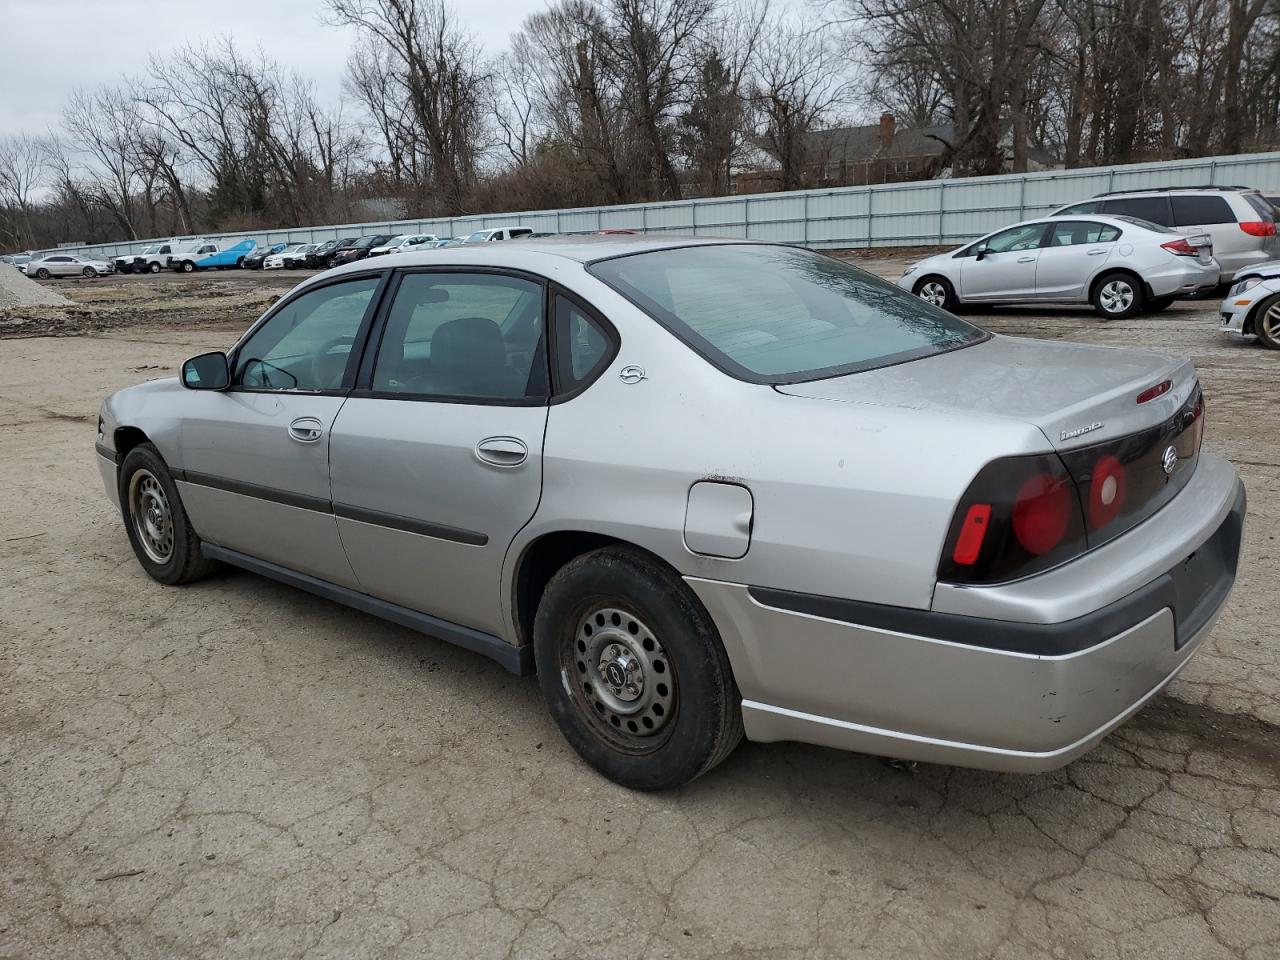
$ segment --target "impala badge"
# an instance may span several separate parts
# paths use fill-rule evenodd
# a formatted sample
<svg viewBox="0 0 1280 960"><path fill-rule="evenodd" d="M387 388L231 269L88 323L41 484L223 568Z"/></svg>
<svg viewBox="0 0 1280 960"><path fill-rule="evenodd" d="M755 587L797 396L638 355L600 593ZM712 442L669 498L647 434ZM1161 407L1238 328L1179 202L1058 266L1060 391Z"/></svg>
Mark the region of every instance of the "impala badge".
<svg viewBox="0 0 1280 960"><path fill-rule="evenodd" d="M625 384L632 385L647 379L644 369L638 365L630 364L623 367L619 372L619 378Z"/></svg>
<svg viewBox="0 0 1280 960"><path fill-rule="evenodd" d="M1166 475L1171 475L1174 471L1177 465L1179 458L1176 449L1172 444L1165 449L1162 458L1162 466Z"/></svg>
<svg viewBox="0 0 1280 960"><path fill-rule="evenodd" d="M1060 437L1060 441L1066 441L1103 428L1104 422L1095 422L1085 426L1069 430L1062 430Z"/></svg>

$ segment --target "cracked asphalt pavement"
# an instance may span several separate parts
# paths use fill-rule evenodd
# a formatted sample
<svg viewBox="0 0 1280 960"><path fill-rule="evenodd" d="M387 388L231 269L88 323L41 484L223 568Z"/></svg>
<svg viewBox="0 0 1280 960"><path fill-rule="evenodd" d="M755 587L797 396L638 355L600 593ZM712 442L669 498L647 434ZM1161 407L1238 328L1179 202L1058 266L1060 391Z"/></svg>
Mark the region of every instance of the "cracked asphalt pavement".
<svg viewBox="0 0 1280 960"><path fill-rule="evenodd" d="M1053 774L1017 777L926 765L906 770L875 758L792 744L744 745L721 767L678 793L642 796L607 783L573 756L546 715L535 682L513 678L485 659L245 573L228 572L188 588L163 588L144 576L99 483L92 448L98 400L114 388L172 372L185 356L227 345L257 314L250 295L192 300L181 322L114 305L110 324L55 329L82 335L0 340L0 811L0 958L710 957L1272 960L1280 955L1280 615L1280 434L1274 429L1280 355L1217 339L1213 301L1180 304L1160 315L1103 325L1085 310L1003 311L975 318L995 331L1182 350L1196 357L1208 400L1208 445L1235 460L1249 488L1250 509L1237 588L1210 641L1169 690L1088 756ZM174 286L121 277L99 286L58 286L93 310L131 282L135 300L172 298ZM864 264L889 275L901 264L877 259Z"/></svg>

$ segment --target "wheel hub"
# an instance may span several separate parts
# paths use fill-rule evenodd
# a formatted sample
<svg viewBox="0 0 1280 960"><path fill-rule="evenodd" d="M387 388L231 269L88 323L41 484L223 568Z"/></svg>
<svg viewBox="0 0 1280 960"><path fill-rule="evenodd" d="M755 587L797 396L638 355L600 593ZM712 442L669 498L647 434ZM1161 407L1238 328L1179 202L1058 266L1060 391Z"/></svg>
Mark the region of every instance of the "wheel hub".
<svg viewBox="0 0 1280 960"><path fill-rule="evenodd" d="M576 699L595 724L607 726L616 735L647 738L666 727L675 710L675 679L665 650L647 626L633 615L615 607L601 607L591 611L579 622L571 647L566 650L565 676L576 679Z"/></svg>

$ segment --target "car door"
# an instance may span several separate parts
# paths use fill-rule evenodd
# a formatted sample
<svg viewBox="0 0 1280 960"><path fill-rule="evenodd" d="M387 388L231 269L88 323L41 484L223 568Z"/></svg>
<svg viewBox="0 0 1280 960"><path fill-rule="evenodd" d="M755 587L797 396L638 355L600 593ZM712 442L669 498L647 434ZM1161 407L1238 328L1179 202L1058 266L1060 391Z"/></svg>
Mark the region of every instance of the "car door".
<svg viewBox="0 0 1280 960"><path fill-rule="evenodd" d="M539 279L516 273L435 268L401 273L384 315L376 353L369 351L359 384L339 415L331 436L330 467L334 508L343 545L363 589L378 598L492 635L502 632L501 568L509 543L533 515L541 495L543 439L546 425L548 382L544 328L545 284Z"/></svg>
<svg viewBox="0 0 1280 960"><path fill-rule="evenodd" d="M1079 220L1062 220L1052 225L1037 262L1036 273L1036 291L1038 297L1048 299L1085 299L1088 282L1114 253L1122 230L1114 226L1095 221Z"/></svg>
<svg viewBox="0 0 1280 960"><path fill-rule="evenodd" d="M55 256L47 258L40 266L47 270L51 276L58 277L64 277L78 271L79 268L73 263L70 256Z"/></svg>
<svg viewBox="0 0 1280 960"><path fill-rule="evenodd" d="M1035 299L1036 265L1039 257L1041 242L1048 226L1044 223L1033 223L1016 226L989 236L984 243L977 244L965 258L961 268L961 298L967 300ZM978 254L983 247L985 252Z"/></svg>
<svg viewBox="0 0 1280 960"><path fill-rule="evenodd" d="M197 532L212 543L347 587L358 586L343 551L332 511L328 472L331 429L354 378L360 345L371 321L382 277L374 274L309 287L276 307L239 345L231 356L231 386L225 391L191 391L180 434L182 498Z"/></svg>

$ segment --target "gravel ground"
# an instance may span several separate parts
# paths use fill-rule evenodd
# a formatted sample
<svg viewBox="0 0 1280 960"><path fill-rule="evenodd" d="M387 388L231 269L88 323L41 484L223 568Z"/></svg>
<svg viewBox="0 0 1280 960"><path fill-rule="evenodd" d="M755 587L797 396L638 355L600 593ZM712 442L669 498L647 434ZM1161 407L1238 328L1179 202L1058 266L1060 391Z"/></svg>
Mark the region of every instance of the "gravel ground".
<svg viewBox="0 0 1280 960"><path fill-rule="evenodd" d="M901 958L1270 960L1280 954L1280 603L1274 586L1280 574L1280 437L1273 427L1279 354L1217 338L1213 302L1179 304L1162 315L1103 325L1085 310L1001 311L972 318L999 332L1180 350L1196 357L1209 404L1208 446L1231 457L1249 485L1250 509L1238 586L1210 641L1169 691L1087 757L1054 774L1022 778L925 765L910 773L869 758L797 745L744 745L716 772L672 795L634 795L601 779L576 760L545 715L535 683L512 678L486 660L250 575L230 572L186 589L161 588L143 575L101 490L91 450L98 399L115 388L172 372L185 356L228 344L293 277L224 274L57 284L84 305L83 320L0 345L0 557L0 957L604 957ZM879 254L862 265L893 276L902 265Z"/></svg>

